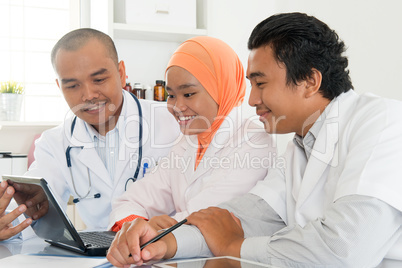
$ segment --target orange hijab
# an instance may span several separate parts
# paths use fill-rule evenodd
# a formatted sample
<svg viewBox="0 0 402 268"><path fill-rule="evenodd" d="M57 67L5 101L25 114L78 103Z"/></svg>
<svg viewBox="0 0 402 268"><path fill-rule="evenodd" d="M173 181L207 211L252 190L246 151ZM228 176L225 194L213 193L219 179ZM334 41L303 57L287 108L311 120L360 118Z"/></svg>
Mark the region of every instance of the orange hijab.
<svg viewBox="0 0 402 268"><path fill-rule="evenodd" d="M212 37L203 36L189 39L180 45L171 58L166 69L167 70L173 66L178 66L183 68L190 72L203 86L218 105L218 113L216 118L209 129L197 135L199 144L195 169L196 169L213 138L227 115L231 112L234 107L240 106L244 99L246 86L243 67L237 55L232 48L222 41Z"/></svg>

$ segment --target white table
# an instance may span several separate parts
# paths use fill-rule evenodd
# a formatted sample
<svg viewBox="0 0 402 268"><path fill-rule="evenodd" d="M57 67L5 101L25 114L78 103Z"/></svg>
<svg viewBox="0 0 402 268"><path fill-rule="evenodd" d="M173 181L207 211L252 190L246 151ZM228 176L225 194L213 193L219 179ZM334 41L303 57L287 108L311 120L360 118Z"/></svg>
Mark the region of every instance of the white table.
<svg viewBox="0 0 402 268"><path fill-rule="evenodd" d="M7 257L18 254L34 254L53 255L71 257L83 257L84 255L56 247L52 246L41 239L36 237L23 241L19 239L15 239L11 241L6 241L0 242L0 260ZM384 259L380 265L376 268L398 268L402 267L402 260Z"/></svg>

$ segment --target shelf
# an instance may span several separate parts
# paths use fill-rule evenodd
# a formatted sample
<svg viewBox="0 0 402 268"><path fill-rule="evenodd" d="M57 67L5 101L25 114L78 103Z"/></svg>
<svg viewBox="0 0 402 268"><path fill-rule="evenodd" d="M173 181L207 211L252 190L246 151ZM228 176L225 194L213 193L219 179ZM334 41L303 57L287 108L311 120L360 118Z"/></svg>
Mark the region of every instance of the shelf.
<svg viewBox="0 0 402 268"><path fill-rule="evenodd" d="M179 27L154 26L146 25L130 25L122 23L113 23L114 32L113 30L114 38L139 40L156 41L182 42L192 37L199 36L207 35L207 29L193 29L195 30Z"/></svg>
<svg viewBox="0 0 402 268"><path fill-rule="evenodd" d="M0 129L7 128L12 128L31 127L44 127L48 128L57 126L58 125L62 123L60 122L33 122L15 121L0 121Z"/></svg>

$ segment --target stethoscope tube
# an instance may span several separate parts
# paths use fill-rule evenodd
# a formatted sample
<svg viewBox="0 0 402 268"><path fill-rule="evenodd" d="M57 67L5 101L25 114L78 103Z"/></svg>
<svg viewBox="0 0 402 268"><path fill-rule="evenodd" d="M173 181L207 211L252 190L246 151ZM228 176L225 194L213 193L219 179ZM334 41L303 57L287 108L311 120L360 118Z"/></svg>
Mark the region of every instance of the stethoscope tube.
<svg viewBox="0 0 402 268"><path fill-rule="evenodd" d="M139 101L135 96L135 95L130 92L132 95L137 104L138 109L139 121L139 151L137 167L133 178L132 178L134 182L137 180L141 164L142 156L142 143L143 125L143 116L141 106Z"/></svg>
<svg viewBox="0 0 402 268"><path fill-rule="evenodd" d="M71 147L73 146L68 146L66 150L66 156L67 166L69 169L74 191L78 197L78 198L73 199L74 204L75 203L77 203L82 199L83 199L87 198L92 188L92 185L90 177L89 169L87 167L88 179L89 187L87 193L83 196L80 195L77 190L76 187L72 171L71 164L71 156L70 152L72 148L78 148L83 149L83 146L79 146ZM94 198L100 198L100 193L94 195ZM76 119L75 117L74 121Z"/></svg>
<svg viewBox="0 0 402 268"><path fill-rule="evenodd" d="M70 152L72 148L79 148L83 150L84 146L68 146L66 150L66 156L67 166L69 169L73 187L75 193L78 197L73 200L74 203L78 203L83 199L98 198L102 197L100 193L97 193L92 196L89 195L92 189L92 184L89 170L87 167L88 177L88 185L89 185L87 193L83 196L79 194L76 188L71 166L72 166L71 161L71 156ZM127 188L127 184L130 180L134 182L137 180L141 165L142 157L142 147L143 125L143 117L141 105L139 101L135 95L130 92L135 101L137 105L139 118L139 142L138 161L136 170L133 177L128 179L125 184L125 191ZM71 138L75 128L77 116L75 116L72 122L71 127Z"/></svg>
<svg viewBox="0 0 402 268"><path fill-rule="evenodd" d="M133 177L128 179L125 184L124 190L126 191L127 190L127 186L130 181L134 182L137 180L140 169L142 157L142 135L143 131L142 127L143 127L142 120L143 116L142 115L142 110L139 101L135 96L135 95L131 93L133 95L134 99L136 102L138 107L139 121L139 151L137 167Z"/></svg>

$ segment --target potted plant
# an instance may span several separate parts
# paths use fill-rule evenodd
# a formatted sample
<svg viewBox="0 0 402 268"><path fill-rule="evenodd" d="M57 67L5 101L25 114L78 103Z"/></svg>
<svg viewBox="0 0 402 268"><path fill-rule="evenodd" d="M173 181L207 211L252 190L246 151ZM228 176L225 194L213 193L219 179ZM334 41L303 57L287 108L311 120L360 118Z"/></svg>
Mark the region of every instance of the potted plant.
<svg viewBox="0 0 402 268"><path fill-rule="evenodd" d="M0 83L0 121L20 121L21 108L23 97L24 90L23 86L19 83L15 81L9 81Z"/></svg>

